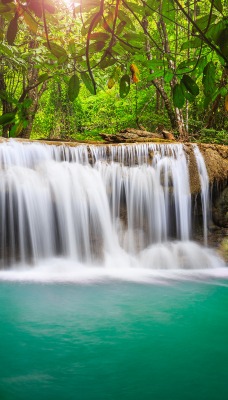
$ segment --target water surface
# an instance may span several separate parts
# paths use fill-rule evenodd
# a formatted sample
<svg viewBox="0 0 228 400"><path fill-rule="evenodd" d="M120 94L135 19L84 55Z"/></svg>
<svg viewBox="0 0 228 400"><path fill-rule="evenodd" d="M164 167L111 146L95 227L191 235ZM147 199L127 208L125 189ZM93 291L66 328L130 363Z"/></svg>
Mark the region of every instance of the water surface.
<svg viewBox="0 0 228 400"><path fill-rule="evenodd" d="M0 352L1 356L0 371L0 400L115 400L119 399L132 400L146 399L165 400L228 400L228 343L228 290L227 283L217 279L206 282L179 282L159 285L128 282L111 282L86 284L0 282Z"/></svg>

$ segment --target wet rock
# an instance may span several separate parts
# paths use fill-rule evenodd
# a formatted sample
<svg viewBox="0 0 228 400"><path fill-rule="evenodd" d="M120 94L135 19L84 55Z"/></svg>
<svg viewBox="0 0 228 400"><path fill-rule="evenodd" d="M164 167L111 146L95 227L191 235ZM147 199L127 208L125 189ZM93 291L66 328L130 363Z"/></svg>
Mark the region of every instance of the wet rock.
<svg viewBox="0 0 228 400"><path fill-rule="evenodd" d="M221 227L223 227L228 228L228 185L222 192L216 201L215 205L213 209L213 220L215 224Z"/></svg>
<svg viewBox="0 0 228 400"><path fill-rule="evenodd" d="M222 256L225 261L228 262L228 237L225 237L220 244L219 249L218 247L218 251L220 255L221 256Z"/></svg>

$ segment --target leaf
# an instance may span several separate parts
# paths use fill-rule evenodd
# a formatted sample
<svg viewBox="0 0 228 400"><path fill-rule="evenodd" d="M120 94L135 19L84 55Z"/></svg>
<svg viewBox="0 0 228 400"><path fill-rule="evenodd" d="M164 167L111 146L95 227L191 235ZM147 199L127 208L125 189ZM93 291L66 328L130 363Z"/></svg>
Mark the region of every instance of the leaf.
<svg viewBox="0 0 228 400"><path fill-rule="evenodd" d="M100 6L100 0L81 0L80 5L79 4L76 8L75 6L75 13L82 13L87 12L95 8L101 7Z"/></svg>
<svg viewBox="0 0 228 400"><path fill-rule="evenodd" d="M56 9L53 1L51 0L44 0L43 5L44 3L44 7L50 14L54 14Z"/></svg>
<svg viewBox="0 0 228 400"><path fill-rule="evenodd" d="M90 93L94 95L95 93L94 86L89 75L87 73L83 72L82 71L81 76L82 80L84 84L89 91Z"/></svg>
<svg viewBox="0 0 228 400"><path fill-rule="evenodd" d="M196 22L197 26L202 30L206 29L208 25L209 18L209 14L206 15L202 17L197 19ZM210 18L210 24L214 23L217 17L215 14L212 14ZM193 33L197 30L195 29L197 28L193 27Z"/></svg>
<svg viewBox="0 0 228 400"><path fill-rule="evenodd" d="M40 0L30 0L28 8L33 11L38 18L41 18L42 16L42 5Z"/></svg>
<svg viewBox="0 0 228 400"><path fill-rule="evenodd" d="M121 21L118 25L116 30L116 34L117 36L121 34L124 28L127 24L127 22L125 21Z"/></svg>
<svg viewBox="0 0 228 400"><path fill-rule="evenodd" d="M126 74L122 76L120 80L119 89L120 96L121 98L125 98L128 94L130 90L130 77Z"/></svg>
<svg viewBox="0 0 228 400"><path fill-rule="evenodd" d="M104 69L116 63L116 61L111 54L109 54L103 58L102 59L100 63L100 65L99 63L101 69Z"/></svg>
<svg viewBox="0 0 228 400"><path fill-rule="evenodd" d="M64 48L63 48L57 44L52 42L48 42L50 43L44 43L44 46L48 48L54 56L58 58L63 57L63 56L67 58L67 54Z"/></svg>
<svg viewBox="0 0 228 400"><path fill-rule="evenodd" d="M221 14L223 11L223 6L221 0L213 0L213 5ZM212 0L209 1L212 3Z"/></svg>
<svg viewBox="0 0 228 400"><path fill-rule="evenodd" d="M183 82L183 83L188 91L194 96L197 96L199 93L199 88L195 81L189 76L185 74L186 75L183 75L181 82Z"/></svg>
<svg viewBox="0 0 228 400"><path fill-rule="evenodd" d="M122 21L126 22L126 25L128 25L128 28L132 29L131 30L135 31L135 27L132 21L124 11L120 10L118 12L118 18Z"/></svg>
<svg viewBox="0 0 228 400"><path fill-rule="evenodd" d="M142 16L144 15L144 8L141 6L135 3L130 2L125 0L124 5L126 4L134 13L139 14Z"/></svg>
<svg viewBox="0 0 228 400"><path fill-rule="evenodd" d="M115 81L111 76L108 80L107 85L110 90L115 84Z"/></svg>
<svg viewBox="0 0 228 400"><path fill-rule="evenodd" d="M96 41L98 42L95 42L89 45L89 52L92 53L100 52L105 46L105 42L100 41Z"/></svg>
<svg viewBox="0 0 228 400"><path fill-rule="evenodd" d="M8 124L14 121L15 115L15 113L6 113L1 116L0 117L0 125L3 125Z"/></svg>
<svg viewBox="0 0 228 400"><path fill-rule="evenodd" d="M197 37L197 38L190 40L182 44L180 51L181 49L181 51L187 49L197 48L201 47L202 43L202 40L201 39Z"/></svg>
<svg viewBox="0 0 228 400"><path fill-rule="evenodd" d="M13 45L14 42L17 34L18 28L18 17L17 12L10 22L8 27L7 32L6 38L9 45Z"/></svg>
<svg viewBox="0 0 228 400"><path fill-rule="evenodd" d="M91 40L102 41L106 41L110 39L110 35L108 33L102 32L95 32L91 34L89 38Z"/></svg>
<svg viewBox="0 0 228 400"><path fill-rule="evenodd" d="M219 36L217 40L217 44L220 48L221 51L226 58L228 58L228 27L224 29L223 29Z"/></svg>
<svg viewBox="0 0 228 400"><path fill-rule="evenodd" d="M185 102L185 99L182 88L180 84L176 84L173 89L173 102L175 107L180 109L184 106Z"/></svg>
<svg viewBox="0 0 228 400"><path fill-rule="evenodd" d="M162 14L165 19L166 24L173 24L173 23L175 20L175 8L173 0L163 0L162 5Z"/></svg>
<svg viewBox="0 0 228 400"><path fill-rule="evenodd" d="M38 78L38 82L41 83L42 83L49 79L49 77L48 73L43 73L45 74L41 74Z"/></svg>
<svg viewBox="0 0 228 400"><path fill-rule="evenodd" d="M24 20L32 32L36 34L37 32L38 27L38 23L36 22L34 18L33 18L25 11L23 14Z"/></svg>
<svg viewBox="0 0 228 400"><path fill-rule="evenodd" d="M6 4L4 4L0 3L0 13L6 13L10 11L11 10L10 6L9 6Z"/></svg>
<svg viewBox="0 0 228 400"><path fill-rule="evenodd" d="M4 54L10 56L8 57L13 57L14 55L14 54L10 47L9 46L2 43L0 45L0 50L1 54Z"/></svg>
<svg viewBox="0 0 228 400"><path fill-rule="evenodd" d="M80 87L80 82L78 77L75 73L70 79L68 85L68 92L69 100L73 102L77 97L79 93Z"/></svg>
<svg viewBox="0 0 228 400"><path fill-rule="evenodd" d="M206 97L212 96L213 92L216 90L215 79L215 74L216 68L213 62L211 60L205 67L203 71L203 77L202 81L204 88L204 93Z"/></svg>
<svg viewBox="0 0 228 400"><path fill-rule="evenodd" d="M139 71L138 67L134 64L131 64L130 66L130 70L132 75L132 79L134 83L138 83L139 81Z"/></svg>
<svg viewBox="0 0 228 400"><path fill-rule="evenodd" d="M167 83L171 82L172 78L173 80L174 74L172 72L168 71L166 71L164 77L164 81Z"/></svg>

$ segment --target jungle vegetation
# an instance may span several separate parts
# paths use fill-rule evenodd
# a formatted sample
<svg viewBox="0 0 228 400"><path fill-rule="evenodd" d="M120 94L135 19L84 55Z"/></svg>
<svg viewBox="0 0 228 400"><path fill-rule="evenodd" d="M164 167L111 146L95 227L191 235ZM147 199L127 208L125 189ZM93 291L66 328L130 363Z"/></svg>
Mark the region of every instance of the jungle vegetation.
<svg viewBox="0 0 228 400"><path fill-rule="evenodd" d="M173 132L179 140L203 141L228 144L228 21L226 0L26 0L0 0L0 115L1 136L6 137L90 140L99 140L99 132L114 133L127 127L134 127L155 131L161 125Z"/></svg>

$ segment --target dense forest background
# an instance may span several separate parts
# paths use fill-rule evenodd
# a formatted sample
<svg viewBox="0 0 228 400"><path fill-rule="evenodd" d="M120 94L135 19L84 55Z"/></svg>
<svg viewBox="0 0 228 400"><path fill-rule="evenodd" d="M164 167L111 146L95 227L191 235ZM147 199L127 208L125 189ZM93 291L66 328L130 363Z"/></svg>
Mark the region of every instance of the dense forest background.
<svg viewBox="0 0 228 400"><path fill-rule="evenodd" d="M157 131L162 127L173 132L178 140L187 140L228 144L228 24L226 0L136 0L26 0L0 0L0 132L3 137L13 137L56 139L100 140L100 132L114 133L128 127Z"/></svg>

